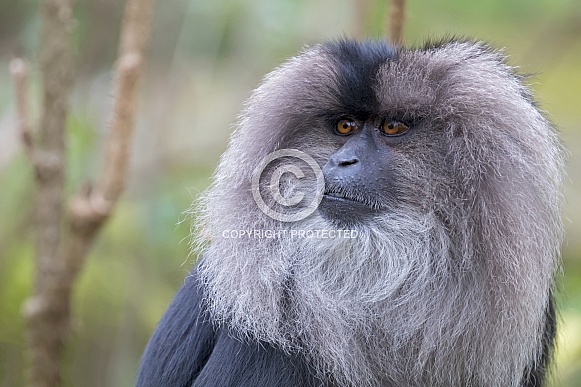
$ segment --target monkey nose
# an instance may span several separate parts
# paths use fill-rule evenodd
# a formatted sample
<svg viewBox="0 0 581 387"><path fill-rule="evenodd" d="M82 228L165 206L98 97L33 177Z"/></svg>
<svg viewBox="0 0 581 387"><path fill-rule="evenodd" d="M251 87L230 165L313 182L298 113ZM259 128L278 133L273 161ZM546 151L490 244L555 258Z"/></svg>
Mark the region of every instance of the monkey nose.
<svg viewBox="0 0 581 387"><path fill-rule="evenodd" d="M355 164L359 162L359 160L357 157L353 156L353 157L346 158L341 160L337 163L339 167L346 167Z"/></svg>
<svg viewBox="0 0 581 387"><path fill-rule="evenodd" d="M344 149L342 148L331 156L329 160L326 165L330 167L346 167L353 166L359 163L360 161L359 157L351 150Z"/></svg>
<svg viewBox="0 0 581 387"><path fill-rule="evenodd" d="M351 179L357 175L360 172L361 162L360 158L352 152L343 152L340 150L331 156L330 158L323 168L323 174L327 179L334 180L340 180Z"/></svg>

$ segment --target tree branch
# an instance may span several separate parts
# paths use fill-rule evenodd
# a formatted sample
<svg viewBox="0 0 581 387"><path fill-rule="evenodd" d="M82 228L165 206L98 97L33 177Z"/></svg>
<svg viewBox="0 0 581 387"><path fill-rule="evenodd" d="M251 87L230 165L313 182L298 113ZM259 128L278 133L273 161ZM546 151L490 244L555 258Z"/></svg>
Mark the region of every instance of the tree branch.
<svg viewBox="0 0 581 387"><path fill-rule="evenodd" d="M390 37L392 42L397 45L401 45L403 42L403 31L405 20L405 0L390 0L390 20L389 25Z"/></svg>
<svg viewBox="0 0 581 387"><path fill-rule="evenodd" d="M71 227L71 233L65 253L72 260L82 260L84 255L79 247L84 244L90 244L92 240L112 211L123 189L128 167L137 100L137 90L144 54L149 39L154 4L154 0L128 0L124 14L117 65L117 76L114 82L114 105L112 122L106 144L104 164L97 187L86 189L75 196L69 206L69 220Z"/></svg>
<svg viewBox="0 0 581 387"><path fill-rule="evenodd" d="M68 236L64 244L63 255L66 270L61 279L61 286L67 288L69 292L74 280L84 263L86 255L93 241L105 222L109 218L122 191L127 171L137 102L137 87L151 26L154 4L154 0L127 0L121 34L119 56L117 63L117 76L115 82L113 118L106 144L104 166L101 173L99 184L95 187L85 186L70 202L67 220Z"/></svg>
<svg viewBox="0 0 581 387"><path fill-rule="evenodd" d="M28 154L31 160L34 160L33 153L33 140L30 128L28 113L28 83L29 71L27 62L21 58L13 58L10 63L10 71L15 83L15 89L18 129L18 131L25 150Z"/></svg>
<svg viewBox="0 0 581 387"><path fill-rule="evenodd" d="M72 0L44 0L41 5L42 17L41 44L39 61L43 77L44 92L42 117L38 133L38 141L29 149L34 149L32 161L34 166L37 185L37 193L35 210L36 260L36 275L33 294L25 303L24 314L27 325L27 337L30 356L30 383L34 386L55 386L60 383L59 362L62 351L62 345L68 325L63 317L69 306L54 295L54 290L58 287L59 255L64 199L65 126L73 77L73 58L70 44L72 20ZM21 132L24 136L25 146L33 143L25 120L23 127L21 122ZM18 86L22 93L23 86ZM24 100L21 106L25 106Z"/></svg>
<svg viewBox="0 0 581 387"><path fill-rule="evenodd" d="M60 382L59 366L64 343L69 334L72 287L95 237L111 213L122 191L127 169L137 100L137 87L144 55L150 32L154 0L128 0L125 9L121 33L114 98L113 120L107 140L106 153L103 170L96 188L86 186L70 200L62 235L65 140L64 131L72 79L72 57L69 37L72 15L71 0L45 0L43 4L43 25L40 61L44 84L44 108L39 136L38 149L34 148L33 162L35 166L38 191L36 226L37 271L34 294L25 304L24 313L27 324L28 341L32 362L30 374L31 386L57 386ZM26 133L26 121L21 121L21 132Z"/></svg>
<svg viewBox="0 0 581 387"><path fill-rule="evenodd" d="M356 0L355 3L356 18L354 20L355 25L354 28L354 35L359 39L365 39L368 34L368 29L370 9L370 4L369 0Z"/></svg>

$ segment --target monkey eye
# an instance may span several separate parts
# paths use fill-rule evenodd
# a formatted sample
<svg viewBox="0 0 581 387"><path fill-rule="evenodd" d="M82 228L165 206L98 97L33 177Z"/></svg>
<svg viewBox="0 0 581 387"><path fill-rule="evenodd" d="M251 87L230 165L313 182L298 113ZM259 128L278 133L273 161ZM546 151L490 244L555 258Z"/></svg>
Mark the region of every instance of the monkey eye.
<svg viewBox="0 0 581 387"><path fill-rule="evenodd" d="M358 125L356 122L350 119L343 119L339 121L338 120L335 130L337 134L342 135L348 135L352 133L356 128L357 130Z"/></svg>
<svg viewBox="0 0 581 387"><path fill-rule="evenodd" d="M409 128L407 124L394 120L385 120L382 125L380 129L384 132L383 133L389 136L394 136L401 135L407 132Z"/></svg>

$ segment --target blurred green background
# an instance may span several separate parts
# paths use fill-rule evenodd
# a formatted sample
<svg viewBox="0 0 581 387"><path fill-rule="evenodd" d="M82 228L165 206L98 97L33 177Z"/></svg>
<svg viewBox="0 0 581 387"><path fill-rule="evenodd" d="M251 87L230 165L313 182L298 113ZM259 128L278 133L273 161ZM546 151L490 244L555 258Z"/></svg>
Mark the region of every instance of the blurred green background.
<svg viewBox="0 0 581 387"><path fill-rule="evenodd" d="M354 35L376 37L383 35L387 5L386 1L280 0L173 0L158 1L151 48L142 89L128 188L114 216L96 242L78 282L74 299L74 333L68 346L63 373L66 386L132 386L140 355L155 325L189 270L194 257L188 256L189 225L183 212L207 185L245 98L265 73L307 45L327 39ZM539 103L559 129L569 153L564 212L567 235L563 248L564 274L559 280L560 332L554 386L581 386L581 229L577 226L581 220L581 7L579 0L496 0L483 2L454 0L407 0L406 43L417 46L426 38L456 35L476 37L508 49L510 63L535 76L531 80ZM12 82L8 72L8 61L16 54L35 60L40 22L37 0L0 0L0 386L24 385L23 322L19 310L30 289L33 273L32 205L34 192L32 171L17 138ZM94 176L100 162L100 147L112 103L110 85L123 1L112 0L76 1L75 51L78 59L76 84L72 98L72 112L68 125L68 192ZM30 91L33 116L38 119L40 95L37 68L33 68Z"/></svg>

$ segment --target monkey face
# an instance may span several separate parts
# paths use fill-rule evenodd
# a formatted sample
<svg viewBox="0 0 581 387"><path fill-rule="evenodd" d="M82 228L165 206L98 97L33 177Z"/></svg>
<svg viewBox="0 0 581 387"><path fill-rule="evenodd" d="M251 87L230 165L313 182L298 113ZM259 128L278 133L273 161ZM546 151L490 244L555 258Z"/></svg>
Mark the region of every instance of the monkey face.
<svg viewBox="0 0 581 387"><path fill-rule="evenodd" d="M413 61L409 63L389 46L379 44L368 50L349 41L321 47L320 56L312 60L327 62L326 73L315 64L310 64L317 76L309 74L293 83L296 90L291 87L289 103L295 114L286 114L285 130L278 146L301 149L315 157L321 166L325 182L324 194L318 212L326 220L343 225L361 224L379 218L387 213L424 213L434 208L435 187L454 183L449 170L445 168L447 154L446 125L433 118L438 116L436 84L422 66Z"/></svg>
<svg viewBox="0 0 581 387"><path fill-rule="evenodd" d="M482 200L487 188L505 192L496 197L497 208L514 206L510 200L526 191L530 181L522 178L534 170L544 175L532 176L537 181L552 181L551 175L559 176L558 166L544 163L544 149L554 149L554 135L542 116L531 103L530 95L517 76L503 62L503 56L484 45L461 41L428 46L417 50L396 50L382 43L362 45L349 41L339 41L309 49L269 75L251 98L238 132L233 139L243 151L231 166L253 165L271 152L281 149L299 149L314 158L323 170L325 181L324 195L318 213L325 219L342 223L359 223L372 221L390 213L409 214L435 214L447 225L457 225L468 222L465 215L473 211L470 207ZM235 190L249 192L251 187L246 186ZM239 179L241 186L252 179ZM556 152L548 158L560 160Z"/></svg>
<svg viewBox="0 0 581 387"><path fill-rule="evenodd" d="M339 149L331 155L323 168L323 172L325 179L325 190L320 209L321 214L331 220L356 221L361 221L370 216L379 215L395 205L397 201L397 173L395 148L399 141L406 140L399 137L408 136L410 127L401 121L385 118L380 121L376 119L370 119L362 121L351 118L343 118L337 122L332 134L339 145Z"/></svg>

